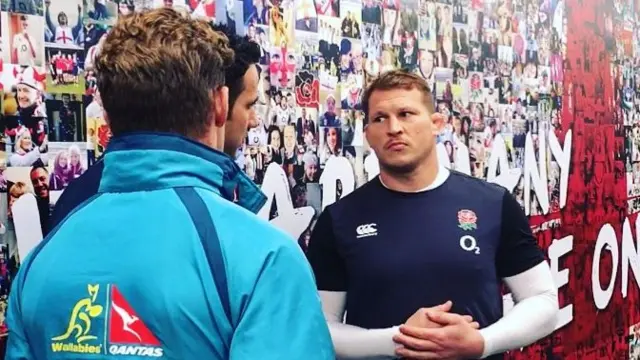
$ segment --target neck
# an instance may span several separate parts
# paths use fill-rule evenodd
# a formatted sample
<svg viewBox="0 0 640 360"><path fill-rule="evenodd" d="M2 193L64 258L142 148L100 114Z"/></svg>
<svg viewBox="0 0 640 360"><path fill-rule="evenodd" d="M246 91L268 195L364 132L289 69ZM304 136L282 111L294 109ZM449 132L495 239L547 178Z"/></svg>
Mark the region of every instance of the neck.
<svg viewBox="0 0 640 360"><path fill-rule="evenodd" d="M435 156L430 156L434 159L429 159L412 171L407 173L395 173L382 168L380 168L380 180L384 183L385 187L395 191L409 193L422 190L433 184L438 174L439 167L437 159Z"/></svg>
<svg viewBox="0 0 640 360"><path fill-rule="evenodd" d="M212 125L209 130L205 136L195 139L193 139L209 147L222 152L226 153L224 143L225 136L224 132L224 128L217 127ZM232 153L235 154L235 148Z"/></svg>

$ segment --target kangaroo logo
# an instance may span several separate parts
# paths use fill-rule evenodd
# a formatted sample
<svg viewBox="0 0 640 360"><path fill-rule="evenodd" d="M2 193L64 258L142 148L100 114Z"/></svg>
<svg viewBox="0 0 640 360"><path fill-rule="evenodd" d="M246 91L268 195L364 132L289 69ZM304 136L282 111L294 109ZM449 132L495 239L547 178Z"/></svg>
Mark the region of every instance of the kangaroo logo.
<svg viewBox="0 0 640 360"><path fill-rule="evenodd" d="M103 306L95 304L99 290L99 285L89 285L87 286L89 296L78 301L73 308L66 332L61 335L52 338L53 341L61 341L69 339L73 337L78 344L88 341L97 339L97 337L89 334L91 327L91 319L100 316L103 312Z"/></svg>

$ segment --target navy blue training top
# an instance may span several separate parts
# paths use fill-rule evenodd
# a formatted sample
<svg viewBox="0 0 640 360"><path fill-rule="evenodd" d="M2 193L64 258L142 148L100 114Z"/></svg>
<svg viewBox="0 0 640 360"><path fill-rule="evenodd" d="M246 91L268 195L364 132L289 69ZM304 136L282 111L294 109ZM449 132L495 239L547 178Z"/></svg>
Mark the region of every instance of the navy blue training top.
<svg viewBox="0 0 640 360"><path fill-rule="evenodd" d="M447 180L440 187L417 193L402 193L385 188L377 177L344 198L326 208L318 219L309 242L307 255L315 274L318 290L347 292L346 323L368 329L387 328L402 324L420 308L436 306L450 300L454 302L452 312L472 316L483 328L494 323L503 316L501 289L501 279L519 274L546 260L532 233L528 220L516 199L503 187L452 171ZM487 359L503 359L501 354L492 356Z"/></svg>

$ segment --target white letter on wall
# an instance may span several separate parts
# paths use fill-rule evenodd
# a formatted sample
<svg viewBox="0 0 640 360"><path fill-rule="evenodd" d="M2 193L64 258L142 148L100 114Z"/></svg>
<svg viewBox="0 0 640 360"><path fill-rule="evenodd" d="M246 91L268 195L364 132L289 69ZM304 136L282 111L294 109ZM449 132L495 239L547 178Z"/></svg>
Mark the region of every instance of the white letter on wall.
<svg viewBox="0 0 640 360"><path fill-rule="evenodd" d="M571 235L558 240L559 239L554 239L548 249L548 253L550 261L550 266L556 287L559 288L568 284L569 274L569 269L565 269L559 270L559 258L565 255L571 251L573 247L573 236ZM573 317L573 304L568 304L559 310L558 319L555 330L556 330L566 325L572 321Z"/></svg>
<svg viewBox="0 0 640 360"><path fill-rule="evenodd" d="M622 265L621 263L622 269L622 289L621 289L623 298L626 298L628 290L629 266L633 273L637 286L640 286L640 283L638 282L639 270L638 262L639 258L638 250L640 249L640 230L638 227L640 224L640 217L636 217L636 245L634 245L633 237L628 217L626 218L623 225L622 242Z"/></svg>
<svg viewBox="0 0 640 360"><path fill-rule="evenodd" d="M297 240L308 227L315 213L314 209L310 206L294 209L287 177L282 167L276 163L271 163L267 168L261 189L267 198L267 201L258 213L258 216L269 221L270 212L274 198L276 199L278 216L270 221L274 225L287 233Z"/></svg>
<svg viewBox="0 0 640 360"><path fill-rule="evenodd" d="M344 157L340 157L330 156L326 163L319 181L323 189L322 209L324 209L338 200L336 197L336 190L337 180L340 180L342 187L342 192L341 197L343 197L354 191L355 187L355 179L354 170L348 159Z"/></svg>
<svg viewBox="0 0 640 360"><path fill-rule="evenodd" d="M373 151L371 151L369 155L364 159L364 169L367 174L367 181L370 181L379 174L380 171L377 157Z"/></svg>
<svg viewBox="0 0 640 360"><path fill-rule="evenodd" d="M500 134L497 134L494 139L489 160L488 168L487 181L493 183L497 184L505 188L511 193L520 179L522 173L520 169L516 168L512 169L509 168L506 145L503 138ZM501 174L498 176L498 168Z"/></svg>
<svg viewBox="0 0 640 360"><path fill-rule="evenodd" d="M546 150L545 136L538 136L538 162L536 159L533 141L531 134L526 134L525 148L524 171L524 199L526 216L531 214L531 187L533 189L543 214L547 214L549 210L549 197L547 185L547 175Z"/></svg>
<svg viewBox="0 0 640 360"><path fill-rule="evenodd" d="M616 279L619 260L619 251L615 232L613 227L607 223L601 229L598 235L593 258L592 271L592 293L596 307L601 310L606 308L612 297ZM600 283L600 259L604 248L612 253L612 274L607 288L603 290Z"/></svg>
<svg viewBox="0 0 640 360"><path fill-rule="evenodd" d="M549 131L549 147L553 157L559 166L560 170L560 208L564 208L566 204L568 185L568 180L571 157L572 141L572 131L568 130L565 136L564 149L560 147L558 139L553 131Z"/></svg>
<svg viewBox="0 0 640 360"><path fill-rule="evenodd" d="M293 207L288 180L286 174L281 166L276 163L270 163L266 169L261 189L267 198L267 201L258 213L258 216L266 220L269 220L269 214L275 197L277 205L279 215L280 213L293 213Z"/></svg>
<svg viewBox="0 0 640 360"><path fill-rule="evenodd" d="M469 153L468 149L464 143L460 142L456 142L456 148L454 158L454 164L451 164L445 145L441 142L436 145L436 149L438 157L439 164L444 167L448 169L452 168L457 171L470 176L471 174L471 169L469 159Z"/></svg>

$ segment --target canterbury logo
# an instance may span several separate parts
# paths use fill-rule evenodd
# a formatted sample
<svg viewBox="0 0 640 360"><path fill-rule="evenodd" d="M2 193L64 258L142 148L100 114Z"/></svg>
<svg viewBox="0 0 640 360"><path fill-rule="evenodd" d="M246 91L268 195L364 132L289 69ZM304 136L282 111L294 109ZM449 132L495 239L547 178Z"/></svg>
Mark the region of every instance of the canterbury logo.
<svg viewBox="0 0 640 360"><path fill-rule="evenodd" d="M377 226L374 222L369 224L365 224L361 225L356 228L357 238L360 238L377 235Z"/></svg>

